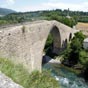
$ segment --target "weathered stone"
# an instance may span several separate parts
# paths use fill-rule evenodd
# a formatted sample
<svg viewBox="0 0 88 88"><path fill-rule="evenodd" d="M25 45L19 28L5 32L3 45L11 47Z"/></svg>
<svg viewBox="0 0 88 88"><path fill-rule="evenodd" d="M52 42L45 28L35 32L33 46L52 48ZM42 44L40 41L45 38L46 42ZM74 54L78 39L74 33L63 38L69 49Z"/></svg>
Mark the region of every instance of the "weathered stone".
<svg viewBox="0 0 88 88"><path fill-rule="evenodd" d="M29 71L30 72L34 70L39 70L41 71L42 62L43 50L48 36L50 32L53 34L54 38L54 44L53 51L54 53L58 53L59 52L65 48L67 43L74 34L75 31L76 33L76 30L74 30L71 28L59 22L55 21L38 21L40 22L27 23L20 25L22 24L15 26L11 26L6 28L2 28L0 31L0 57L7 58L8 58L14 61L15 62L23 64Z"/></svg>
<svg viewBox="0 0 88 88"><path fill-rule="evenodd" d="M0 88L23 88L23 87L19 85L14 82L9 78L0 72Z"/></svg>

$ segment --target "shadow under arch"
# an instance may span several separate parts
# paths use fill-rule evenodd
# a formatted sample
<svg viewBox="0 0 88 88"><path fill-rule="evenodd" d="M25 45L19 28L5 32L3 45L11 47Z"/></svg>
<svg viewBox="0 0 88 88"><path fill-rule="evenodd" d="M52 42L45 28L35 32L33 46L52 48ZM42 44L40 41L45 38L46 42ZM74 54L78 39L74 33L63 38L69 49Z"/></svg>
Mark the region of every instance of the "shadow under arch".
<svg viewBox="0 0 88 88"><path fill-rule="evenodd" d="M72 33L70 33L69 37L69 41L71 41L72 37Z"/></svg>
<svg viewBox="0 0 88 88"><path fill-rule="evenodd" d="M51 59L49 57L54 58L54 56L57 56L61 50L61 48L62 46L61 46L61 34L60 34L60 31L59 28L55 26L52 27L49 33L45 44L44 51L45 52L45 55L43 56L43 61L42 62L48 62ZM48 55L49 57L47 58ZM48 58L49 58L49 59Z"/></svg>
<svg viewBox="0 0 88 88"><path fill-rule="evenodd" d="M67 46L67 39L65 39L62 44L63 51Z"/></svg>
<svg viewBox="0 0 88 88"><path fill-rule="evenodd" d="M55 26L51 29L50 34L52 35L53 39L53 46L52 50L53 48L52 52L56 54L58 54L60 50L61 46L61 37L60 33L59 28L58 28Z"/></svg>

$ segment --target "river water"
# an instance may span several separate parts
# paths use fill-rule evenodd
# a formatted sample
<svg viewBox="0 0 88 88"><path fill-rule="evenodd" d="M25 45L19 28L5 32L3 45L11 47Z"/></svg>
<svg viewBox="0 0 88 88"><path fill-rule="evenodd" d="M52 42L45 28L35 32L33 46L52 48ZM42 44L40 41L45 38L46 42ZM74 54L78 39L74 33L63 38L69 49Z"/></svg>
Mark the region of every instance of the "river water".
<svg viewBox="0 0 88 88"><path fill-rule="evenodd" d="M45 64L43 67L43 69L46 69L51 71L51 75L55 77L55 78L59 83L61 86L61 88L88 88L88 83L85 82L84 79L78 76L74 73L70 71L64 67L59 64L51 63L47 63L49 64Z"/></svg>

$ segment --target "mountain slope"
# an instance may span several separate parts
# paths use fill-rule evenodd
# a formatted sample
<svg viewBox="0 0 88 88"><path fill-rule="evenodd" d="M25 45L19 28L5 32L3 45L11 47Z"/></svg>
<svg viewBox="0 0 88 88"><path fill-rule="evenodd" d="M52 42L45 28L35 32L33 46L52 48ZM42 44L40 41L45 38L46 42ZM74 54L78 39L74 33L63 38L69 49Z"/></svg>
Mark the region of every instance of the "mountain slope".
<svg viewBox="0 0 88 88"><path fill-rule="evenodd" d="M9 9L4 8L0 8L0 15L3 15L1 16L6 15L11 13L15 13L16 11Z"/></svg>

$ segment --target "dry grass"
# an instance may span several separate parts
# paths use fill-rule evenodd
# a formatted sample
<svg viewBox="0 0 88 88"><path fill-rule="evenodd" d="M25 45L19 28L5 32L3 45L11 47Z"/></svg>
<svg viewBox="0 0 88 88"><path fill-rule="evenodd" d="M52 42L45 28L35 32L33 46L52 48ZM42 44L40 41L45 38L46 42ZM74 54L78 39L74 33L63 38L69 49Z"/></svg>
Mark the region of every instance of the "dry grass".
<svg viewBox="0 0 88 88"><path fill-rule="evenodd" d="M76 25L76 28L79 30L88 30L88 23L77 22L79 23Z"/></svg>
<svg viewBox="0 0 88 88"><path fill-rule="evenodd" d="M86 35L88 38L88 23L77 22L79 23L76 25L76 29L79 30L81 30L85 36Z"/></svg>

